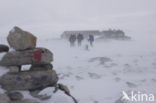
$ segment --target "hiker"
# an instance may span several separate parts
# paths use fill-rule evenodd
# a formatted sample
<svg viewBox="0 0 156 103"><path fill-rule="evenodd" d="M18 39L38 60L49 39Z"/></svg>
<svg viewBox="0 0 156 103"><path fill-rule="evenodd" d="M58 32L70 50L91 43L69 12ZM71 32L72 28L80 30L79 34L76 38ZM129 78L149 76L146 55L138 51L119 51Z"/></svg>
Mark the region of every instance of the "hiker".
<svg viewBox="0 0 156 103"><path fill-rule="evenodd" d="M71 47L75 46L76 36L72 34L71 35L69 38L70 45Z"/></svg>
<svg viewBox="0 0 156 103"><path fill-rule="evenodd" d="M93 35L89 35L89 37L88 41L89 41L91 46L93 46L94 38L94 36Z"/></svg>
<svg viewBox="0 0 156 103"><path fill-rule="evenodd" d="M84 39L83 35L79 33L77 36L78 47L79 45L80 47L83 39Z"/></svg>

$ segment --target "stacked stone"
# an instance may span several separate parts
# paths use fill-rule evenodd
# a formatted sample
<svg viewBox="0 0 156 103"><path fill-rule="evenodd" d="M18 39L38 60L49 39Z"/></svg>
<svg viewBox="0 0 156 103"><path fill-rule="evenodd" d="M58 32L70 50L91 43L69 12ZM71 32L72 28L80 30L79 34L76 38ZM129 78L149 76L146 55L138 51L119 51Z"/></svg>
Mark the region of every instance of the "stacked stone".
<svg viewBox="0 0 156 103"><path fill-rule="evenodd" d="M2 88L8 91L21 90L32 90L30 91L37 90L41 90L49 86L54 86L57 84L58 78L56 73L53 69L53 67L51 63L53 60L53 55L51 51L45 48L37 48L36 45L37 38L31 33L24 31L18 27L14 27L9 33L8 37L7 38L9 45L16 51L13 51L7 52L1 60L0 62L0 66L4 66L8 68L9 68L9 72L3 75L0 79L0 84ZM28 71L22 71L21 68L25 65L31 65L31 66Z"/></svg>
<svg viewBox="0 0 156 103"><path fill-rule="evenodd" d="M42 100L48 99L52 96L38 94L42 90L48 87L53 87L56 89L52 92L55 93L59 90L64 91L64 93L72 98L75 103L78 103L76 99L71 95L69 89L65 85L58 83L58 77L51 63L53 60L53 55L51 51L45 48L42 48L36 47L36 43L37 39L34 35L26 31L24 31L18 27L14 27L9 33L8 37L7 38L9 45L15 50L13 51L9 51L9 47L5 45L0 45L0 53L5 52L7 52L6 53L0 61L0 66L4 66L9 69L9 72L5 74L0 77L0 86L7 91L5 94L0 94L0 103L1 103L1 101L4 103L39 103L39 102L29 99L23 99L23 96L20 92L20 90L26 90L30 91L30 95L34 97L38 98ZM27 71L23 71L21 68L25 65L31 65L31 66Z"/></svg>

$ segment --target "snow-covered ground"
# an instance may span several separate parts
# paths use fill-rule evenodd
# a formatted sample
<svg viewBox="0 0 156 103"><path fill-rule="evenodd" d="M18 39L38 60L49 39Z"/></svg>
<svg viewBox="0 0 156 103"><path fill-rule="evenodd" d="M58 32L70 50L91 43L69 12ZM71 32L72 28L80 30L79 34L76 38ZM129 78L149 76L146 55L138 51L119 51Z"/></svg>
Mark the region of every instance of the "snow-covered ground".
<svg viewBox="0 0 156 103"><path fill-rule="evenodd" d="M86 41L82 47L78 47L70 48L68 41L58 40L49 39L41 41L38 45L44 47L50 48L50 49L54 54L54 63L53 61L54 68L57 72L60 78L59 82L63 83L69 86L72 94L78 99L80 103L114 103L118 98L122 96L122 91L139 91L145 93L151 93L156 95L156 86L155 88L156 82L156 49L153 45L156 43L154 39L150 38L146 38L137 39L130 41L115 41L95 42L94 47L90 47L88 52L85 49ZM52 98L46 102L49 103L55 99ZM61 103L61 100L59 101L56 100L54 103ZM64 103L72 103L72 101L67 101Z"/></svg>
<svg viewBox="0 0 156 103"><path fill-rule="evenodd" d="M122 96L122 91L139 91L145 93L153 93L156 97L156 48L155 46L156 42L155 38L148 38L134 39L131 41L96 41L93 47L90 47L88 52L85 49L85 45L88 43L84 41L81 47L77 47L70 48L68 41L57 39L53 39L46 37L49 39L42 39L38 40L38 47L44 47L48 48L53 52L54 56L54 60L53 65L55 69L59 76L59 82L64 84L68 86L71 90L71 94L77 98L80 103L113 103ZM51 99L44 101L44 103L74 103L71 99L59 91L58 93L54 94ZM52 88L48 88L46 92L51 93Z"/></svg>
<svg viewBox="0 0 156 103"><path fill-rule="evenodd" d="M38 37L37 43L38 47L45 47L51 50L54 55L54 60L52 63L59 76L59 82L68 86L71 91L71 94L78 99L79 103L118 103L116 102L122 95L122 91L139 91L143 93L151 93L155 95L155 103L156 103L156 40L156 5L156 0L0 0L0 44L7 44L6 38L10 31L15 25L18 26L24 30L29 31L37 37ZM96 41L93 47L89 47L89 52L85 50L86 41L84 42L82 47L78 47L70 48L68 41L57 39L52 39L53 37L58 38L63 31L78 30L98 30L102 31L109 29L120 29L124 31L126 35L132 37L132 41ZM58 93L54 94L51 99L41 102L42 103L74 103L71 99L60 91ZM53 89L54 88L46 88L42 93L51 94ZM5 67L0 67L0 76L8 71ZM28 92L23 92L26 98L32 98ZM0 93L4 92L0 87ZM5 54L0 54L0 58Z"/></svg>

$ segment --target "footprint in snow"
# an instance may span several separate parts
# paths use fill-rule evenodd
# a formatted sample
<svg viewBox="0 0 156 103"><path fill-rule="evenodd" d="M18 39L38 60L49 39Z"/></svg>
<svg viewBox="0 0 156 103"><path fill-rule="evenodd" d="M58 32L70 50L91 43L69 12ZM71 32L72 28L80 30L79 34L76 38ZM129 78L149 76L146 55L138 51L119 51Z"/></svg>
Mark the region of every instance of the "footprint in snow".
<svg viewBox="0 0 156 103"><path fill-rule="evenodd" d="M75 76L76 79L79 80L83 80L84 78L79 76Z"/></svg>
<svg viewBox="0 0 156 103"><path fill-rule="evenodd" d="M151 64L154 66L156 66L156 63L155 62Z"/></svg>
<svg viewBox="0 0 156 103"><path fill-rule="evenodd" d="M94 101L93 103L100 103L98 101Z"/></svg>
<svg viewBox="0 0 156 103"><path fill-rule="evenodd" d="M137 85L131 82L126 82L127 86L131 88L136 88L137 86Z"/></svg>
<svg viewBox="0 0 156 103"><path fill-rule="evenodd" d="M156 82L156 79L152 79L153 82Z"/></svg>
<svg viewBox="0 0 156 103"><path fill-rule="evenodd" d="M63 79L67 77L67 78L71 76L73 74L70 72L66 73L59 73L58 75L60 79Z"/></svg>
<svg viewBox="0 0 156 103"><path fill-rule="evenodd" d="M116 82L120 82L121 80L121 78L117 77L115 79Z"/></svg>
<svg viewBox="0 0 156 103"><path fill-rule="evenodd" d="M90 78L95 79L100 79L101 77L101 76L95 73L89 73L91 72L88 73Z"/></svg>
<svg viewBox="0 0 156 103"><path fill-rule="evenodd" d="M89 62L94 62L98 61L100 65L103 65L107 62L111 62L113 61L109 58L105 57L96 57L89 59L88 63Z"/></svg>

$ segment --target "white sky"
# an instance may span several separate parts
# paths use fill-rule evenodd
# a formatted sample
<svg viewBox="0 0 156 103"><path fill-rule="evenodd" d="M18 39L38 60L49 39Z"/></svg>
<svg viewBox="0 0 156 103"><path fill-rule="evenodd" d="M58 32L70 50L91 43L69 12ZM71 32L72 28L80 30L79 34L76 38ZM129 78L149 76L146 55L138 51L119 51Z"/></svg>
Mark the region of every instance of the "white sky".
<svg viewBox="0 0 156 103"><path fill-rule="evenodd" d="M96 29L101 30L110 28L121 29L125 30L127 32L135 32L145 30L143 31L151 32L151 33L155 32L156 22L156 0L0 0L0 35L7 35L9 31L12 27L16 25L37 35L45 35L45 34L54 36L58 35L64 31L65 30L75 30Z"/></svg>

